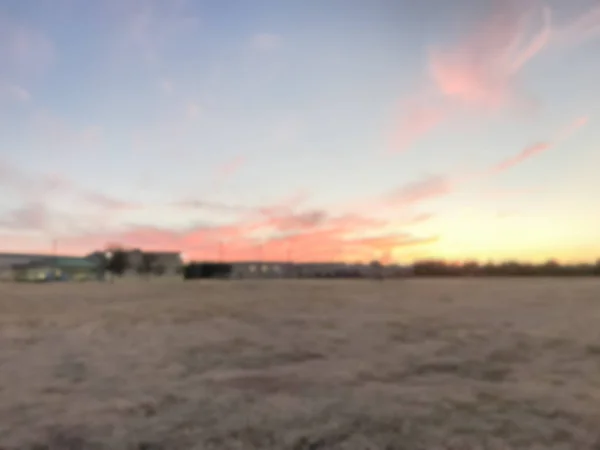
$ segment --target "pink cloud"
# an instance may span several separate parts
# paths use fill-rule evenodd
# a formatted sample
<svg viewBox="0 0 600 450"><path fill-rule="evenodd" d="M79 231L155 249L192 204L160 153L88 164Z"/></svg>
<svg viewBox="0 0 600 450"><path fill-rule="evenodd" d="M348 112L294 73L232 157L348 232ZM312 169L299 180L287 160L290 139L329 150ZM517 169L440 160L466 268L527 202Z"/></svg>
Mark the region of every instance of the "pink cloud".
<svg viewBox="0 0 600 450"><path fill-rule="evenodd" d="M129 247L140 247L150 249L179 249L191 258L214 259L222 256L229 260L249 260L261 258L268 260L281 260L290 257L297 261L323 261L335 259L352 260L359 258L370 258L387 245L388 249L430 243L432 239L413 236L407 233L378 236L378 230L387 225L389 221L353 213L334 214L324 210L299 206L306 201L298 193L269 205L259 206L240 212L237 218L225 225L201 226L178 231L156 227L132 227L128 229L84 234L61 238L62 248L80 252L103 247L109 242L116 242ZM365 232L369 234L369 238L364 237Z"/></svg>
<svg viewBox="0 0 600 450"><path fill-rule="evenodd" d="M417 141L435 130L442 123L461 113L468 112L494 112L516 107L528 111L536 107L535 103L525 96L519 84L519 72L549 44L551 36L551 11L547 7L535 11L541 23L534 34L529 33L530 2L520 3L512 1L495 1L495 8L491 15L481 22L453 46L432 48L428 55L428 85L418 96L409 103L406 111L395 125L391 153L397 153L406 150Z"/></svg>
<svg viewBox="0 0 600 450"><path fill-rule="evenodd" d="M405 184L377 198L371 198L363 212L359 213L360 208L349 208L342 213L320 208L310 207L308 193L300 191L268 204L255 206L222 204L217 202L197 201L176 202L171 206L187 208L205 208L209 210L234 215L228 224L196 226L181 230L156 227L133 226L123 229L107 227L95 233L67 230L60 234L62 250L82 253L103 247L109 242L155 250L164 249L178 249L195 259L216 259L222 257L228 260L284 260L290 257L296 261L307 261L388 259L395 250L412 246L427 245L439 240L438 236L419 236L406 232L403 227L420 223L431 218L429 213L414 214L414 208L428 201L445 197L453 193L464 183L471 179L443 176L429 176L422 179ZM39 183L62 192L71 192L105 212L121 211L133 207L144 206L89 191L59 176L28 177L8 166L0 166L0 179L21 188ZM480 172L484 176L502 173L545 151L563 136L568 136L586 124L589 119L581 117L559 130L554 140L534 144ZM53 218L31 203L5 220L5 224L26 223L41 227ZM408 217L404 222L377 217L376 212L395 212L396 210ZM394 234L383 233L392 225L398 230Z"/></svg>
<svg viewBox="0 0 600 450"><path fill-rule="evenodd" d="M438 241L439 237L433 237L419 238L407 233L402 234L388 235L363 238L359 238L349 241L353 244L359 246L364 246L371 249L382 251L387 251L391 248L413 246L432 243Z"/></svg>
<svg viewBox="0 0 600 450"><path fill-rule="evenodd" d="M503 172L520 164L534 156L544 152L551 148L551 144L548 142L540 142L526 147L522 151L515 155L505 159L494 165L488 171L489 174L495 174Z"/></svg>
<svg viewBox="0 0 600 450"><path fill-rule="evenodd" d="M394 131L391 147L388 153L399 153L407 150L418 140L429 133L445 120L448 116L448 111L440 107L434 107L410 103L406 108L399 121L398 127Z"/></svg>
<svg viewBox="0 0 600 450"><path fill-rule="evenodd" d="M582 116L577 118L567 125L561 129L559 131L553 140L558 143L563 141L567 139L579 130L584 127L588 124L590 120L589 116Z"/></svg>
<svg viewBox="0 0 600 450"><path fill-rule="evenodd" d="M447 196L454 192L465 183L485 177L499 174L513 168L561 143L589 123L589 116L581 116L559 129L554 138L548 141L538 142L527 146L518 153L505 158L487 168L469 176L463 177L430 176L420 180L403 185L386 195L383 205L403 208L426 201ZM377 202L371 202L371 208L376 209Z"/></svg>
<svg viewBox="0 0 600 450"><path fill-rule="evenodd" d="M443 176L430 176L420 180L409 183L396 189L388 195L388 200L389 204L397 206L408 206L428 200L445 196L454 192L458 184L456 180Z"/></svg>
<svg viewBox="0 0 600 450"><path fill-rule="evenodd" d="M535 143L528 146L515 155L506 158L493 165L482 173L482 175L492 175L500 173L519 165L535 156L547 151L549 149L565 140L587 124L590 117L584 116L576 119L559 130L554 139L550 141L540 142Z"/></svg>
<svg viewBox="0 0 600 450"><path fill-rule="evenodd" d="M496 110L515 103L517 96L516 75L527 63L547 45L550 35L550 10L546 8L542 9L543 24L540 31L525 44L520 45L526 34L527 24L524 19L527 11L513 2L496 2L498 7L490 17L484 21L465 39L454 48L442 50L431 50L429 64L430 76L436 88L443 96L456 101L459 105L487 110Z"/></svg>

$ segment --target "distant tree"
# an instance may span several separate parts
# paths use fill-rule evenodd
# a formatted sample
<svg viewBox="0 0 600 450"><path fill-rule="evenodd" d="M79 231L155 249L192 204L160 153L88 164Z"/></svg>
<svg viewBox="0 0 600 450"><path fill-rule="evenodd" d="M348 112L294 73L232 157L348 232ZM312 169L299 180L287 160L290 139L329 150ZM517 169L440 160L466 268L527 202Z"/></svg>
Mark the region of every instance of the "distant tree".
<svg viewBox="0 0 600 450"><path fill-rule="evenodd" d="M418 261L413 264L413 272L415 276L470 276L468 275L511 277L540 276L560 277L573 276L587 276L596 275L600 276L600 260L595 263L560 264L557 260L550 259L546 262L541 264L534 264L526 262L512 261L506 261L495 264L491 262L481 264L475 261L468 261L461 264L442 261L430 260Z"/></svg>
<svg viewBox="0 0 600 450"><path fill-rule="evenodd" d="M373 260L369 265L371 269L372 277L375 279L383 280L384 279L383 272L383 266L380 261L376 260Z"/></svg>
<svg viewBox="0 0 600 450"><path fill-rule="evenodd" d="M109 249L106 253L107 261L106 270L116 276L122 276L129 267L128 254L124 249L120 248Z"/></svg>
<svg viewBox="0 0 600 450"><path fill-rule="evenodd" d="M463 264L462 268L463 270L463 274L469 276L474 276L479 274L480 268L480 267L477 261L468 261L464 263Z"/></svg>

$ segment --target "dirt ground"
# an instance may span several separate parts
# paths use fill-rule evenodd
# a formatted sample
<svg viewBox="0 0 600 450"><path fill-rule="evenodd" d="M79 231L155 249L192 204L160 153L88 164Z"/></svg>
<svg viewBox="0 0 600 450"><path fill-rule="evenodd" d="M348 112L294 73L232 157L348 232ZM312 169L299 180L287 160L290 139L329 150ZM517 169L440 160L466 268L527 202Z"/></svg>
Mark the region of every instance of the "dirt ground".
<svg viewBox="0 0 600 450"><path fill-rule="evenodd" d="M165 281L38 285L0 284L0 449L111 449L161 450L166 449L357 449L439 450L499 449L600 449L600 279L482 279L478 280L330 281Z"/></svg>

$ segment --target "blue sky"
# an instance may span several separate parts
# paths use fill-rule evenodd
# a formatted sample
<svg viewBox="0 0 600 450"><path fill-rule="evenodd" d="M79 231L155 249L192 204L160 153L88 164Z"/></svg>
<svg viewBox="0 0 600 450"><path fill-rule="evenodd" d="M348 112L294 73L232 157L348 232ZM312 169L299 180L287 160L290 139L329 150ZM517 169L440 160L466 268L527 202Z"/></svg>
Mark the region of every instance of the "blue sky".
<svg viewBox="0 0 600 450"><path fill-rule="evenodd" d="M226 241L231 259L249 259L260 245L269 258L278 259L286 247L297 246L298 259L407 260L422 257L464 258L589 259L600 255L600 221L594 211L600 189L593 167L597 167L599 134L593 122L600 109L595 80L599 79L600 11L592 1L574 1L569 4L530 2L343 0L316 1L122 1L4 1L0 8L0 235L4 250L48 250L55 238L63 251L82 253L110 244L178 249L196 257L212 257L218 242ZM526 151L537 143L545 144L540 152Z"/></svg>

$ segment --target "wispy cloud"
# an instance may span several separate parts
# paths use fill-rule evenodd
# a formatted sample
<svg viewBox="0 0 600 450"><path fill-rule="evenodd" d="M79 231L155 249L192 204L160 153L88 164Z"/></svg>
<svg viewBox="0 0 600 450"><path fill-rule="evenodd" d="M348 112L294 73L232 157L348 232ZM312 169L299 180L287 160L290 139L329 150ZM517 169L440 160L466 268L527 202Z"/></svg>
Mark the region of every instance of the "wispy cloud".
<svg viewBox="0 0 600 450"><path fill-rule="evenodd" d="M437 175L407 183L370 201L371 215L350 210L339 213L310 206L310 198L306 193L297 192L266 205L235 205L206 201L189 201L173 202L170 206L186 210L205 210L229 219L226 224L196 226L181 230L157 227L133 226L123 229L110 228L94 233L65 232L60 236L63 248L81 252L105 246L109 241L128 246L155 249L181 249L192 258L211 259L223 257L229 260L279 260L291 258L297 261L324 261L333 259L352 260L369 260L375 258L391 261L393 253L409 246L428 245L438 241L440 236L420 236L407 232L406 228L432 219L432 213L411 213L427 202L453 194L469 179ZM145 206L113 198L104 194L90 192L61 178L48 176L43 179L45 185L66 192L74 192L90 206L96 206L99 211L113 212L126 211ZM28 208L5 218L5 224L27 223L40 227L48 226L48 213L30 203ZM547 149L546 145L535 145L499 162L485 171L486 175L501 173ZM406 220L385 219L377 216L378 204L381 212L400 211ZM13 181L22 186L33 180L13 175ZM579 119L563 129L568 130L585 123L584 119ZM557 135L565 134L561 130ZM395 230L391 235L389 229Z"/></svg>
<svg viewBox="0 0 600 450"><path fill-rule="evenodd" d="M284 260L290 258L296 261L311 261L371 259L384 248L389 251L407 246L429 244L436 239L429 237L420 237L405 233L377 235L377 224L372 220L348 216L332 216L323 211L298 211L291 214L257 220L241 219L228 225L210 226L203 226L176 232L168 229L141 227L108 234L75 237L69 241L74 245L89 245L93 243L103 246L107 242L117 242L129 246L142 246L146 248L166 248L185 249L186 254L193 258L202 259L213 259L224 257L230 260ZM363 237L356 235L366 231L370 231L370 237Z"/></svg>
<svg viewBox="0 0 600 450"><path fill-rule="evenodd" d="M458 184L456 180L450 178L445 176L435 175L437 176L429 176L423 179L409 183L394 190L388 196L388 202L396 206L408 206L425 201L448 195L454 192Z"/></svg>
<svg viewBox="0 0 600 450"><path fill-rule="evenodd" d="M431 50L429 57L429 69L431 78L438 91L443 96L464 106L487 110L495 110L513 104L518 100L516 75L529 61L545 47L550 37L551 15L549 8L543 8L541 14L543 21L541 28L535 35L527 40L527 22L528 12L527 5L510 2L496 2L497 7L494 13L461 42L453 48Z"/></svg>
<svg viewBox="0 0 600 450"><path fill-rule="evenodd" d="M8 211L4 216L0 216L0 228L7 229L27 231L37 231L46 229L49 224L50 217L44 204L37 202L28 203L16 209Z"/></svg>
<svg viewBox="0 0 600 450"><path fill-rule="evenodd" d="M51 195L68 196L73 197L84 203L107 213L140 208L144 206L138 203L115 198L103 193L97 192L75 183L67 177L56 174L32 174L22 170L5 160L0 160L0 188L9 189L15 198L20 198L30 205L43 204Z"/></svg>
<svg viewBox="0 0 600 450"><path fill-rule="evenodd" d="M577 118L559 130L554 139L555 142L559 143L567 139L579 130L587 125L590 121L590 116L582 116Z"/></svg>
<svg viewBox="0 0 600 450"><path fill-rule="evenodd" d="M116 242L124 245L158 249L179 249L196 258L219 258L219 247L224 248L228 259L285 259L322 261L333 259L373 259L385 246L387 252L410 245L429 244L433 239L399 231L394 234L384 233L382 228L390 224L388 220L351 212L335 213L309 206L306 194L299 191L272 203L253 206L224 204L213 202L175 202L171 207L200 208L229 217L228 223L216 225L206 224L178 230L158 227L138 226L116 228L85 214L71 216L49 209L43 197L31 197L19 208L0 216L0 228L7 230L26 229L60 237L62 250L84 252L103 247L109 242ZM75 195L88 205L97 208L97 212L105 215L147 206L113 198L102 193L92 192L66 179L57 176L35 177L12 171L12 180L18 180L17 188L39 179L36 190L43 186L65 195ZM94 228L99 231L90 232Z"/></svg>
<svg viewBox="0 0 600 450"><path fill-rule="evenodd" d="M532 9L530 2L517 3L517 1L496 1L494 11L454 45L443 47L432 47L428 53L428 78L420 94L405 104L405 112L399 117L394 129L395 138L391 144L390 152L395 153L404 151L424 136L432 132L442 123L461 113L484 113L495 112L510 108L519 108L527 112L535 106L519 85L519 75L525 66L549 44L551 36L551 10L546 7ZM531 18L538 16L538 30L530 34Z"/></svg>
<svg viewBox="0 0 600 450"><path fill-rule="evenodd" d="M528 146L518 153L499 162L491 167L487 172L489 175L500 173L512 168L535 156L548 150L552 145L548 142L540 142Z"/></svg>
<svg viewBox="0 0 600 450"><path fill-rule="evenodd" d="M513 168L538 155L547 151L551 148L561 143L578 130L588 124L589 118L585 116L578 118L559 130L554 138L548 141L539 142L529 145L518 153L504 159L493 165L482 173L486 175L495 175Z"/></svg>
<svg viewBox="0 0 600 450"><path fill-rule="evenodd" d="M155 227L133 227L123 230L107 230L103 233L76 235L66 240L74 246L103 245L107 242L118 242L124 245L151 248L175 248L184 250L191 258L212 259L222 257L232 260L250 260L254 259L279 260L289 258L299 261L323 261L333 259L353 260L357 259L368 260L374 258L391 259L394 252L410 246L427 245L437 242L441 236L421 236L406 232L407 228L426 222L434 216L430 213L418 213L419 208L432 200L441 199L453 194L477 178L500 174L517 166L557 144L587 123L587 117L581 117L563 127L549 140L528 146L518 153L505 158L469 177L433 175L409 182L368 201L368 208L350 208L344 212L312 207L307 192L297 192L265 205L236 205L201 200L173 202L171 206L178 209L205 211L227 218L227 223L216 225L205 224L183 230ZM108 209L129 208L136 205L115 200L105 200L99 196L88 196L89 201L97 200L98 204ZM234 160L223 168L225 173L232 173L238 163ZM385 218L398 213L403 219Z"/></svg>
<svg viewBox="0 0 600 450"><path fill-rule="evenodd" d="M452 177L437 175L428 177L400 186L384 196L383 205L405 208L409 206L450 195L469 182L479 179L500 174L520 165L538 155L543 153L565 141L589 122L589 117L581 116L559 129L553 138L528 145L517 153L504 158L493 164L468 176ZM378 202L371 202L372 206Z"/></svg>
<svg viewBox="0 0 600 450"><path fill-rule="evenodd" d="M429 106L412 102L405 105L404 109L399 118L398 126L394 129L391 144L388 153L399 153L408 150L413 144L433 130L447 118L449 111L441 106Z"/></svg>

